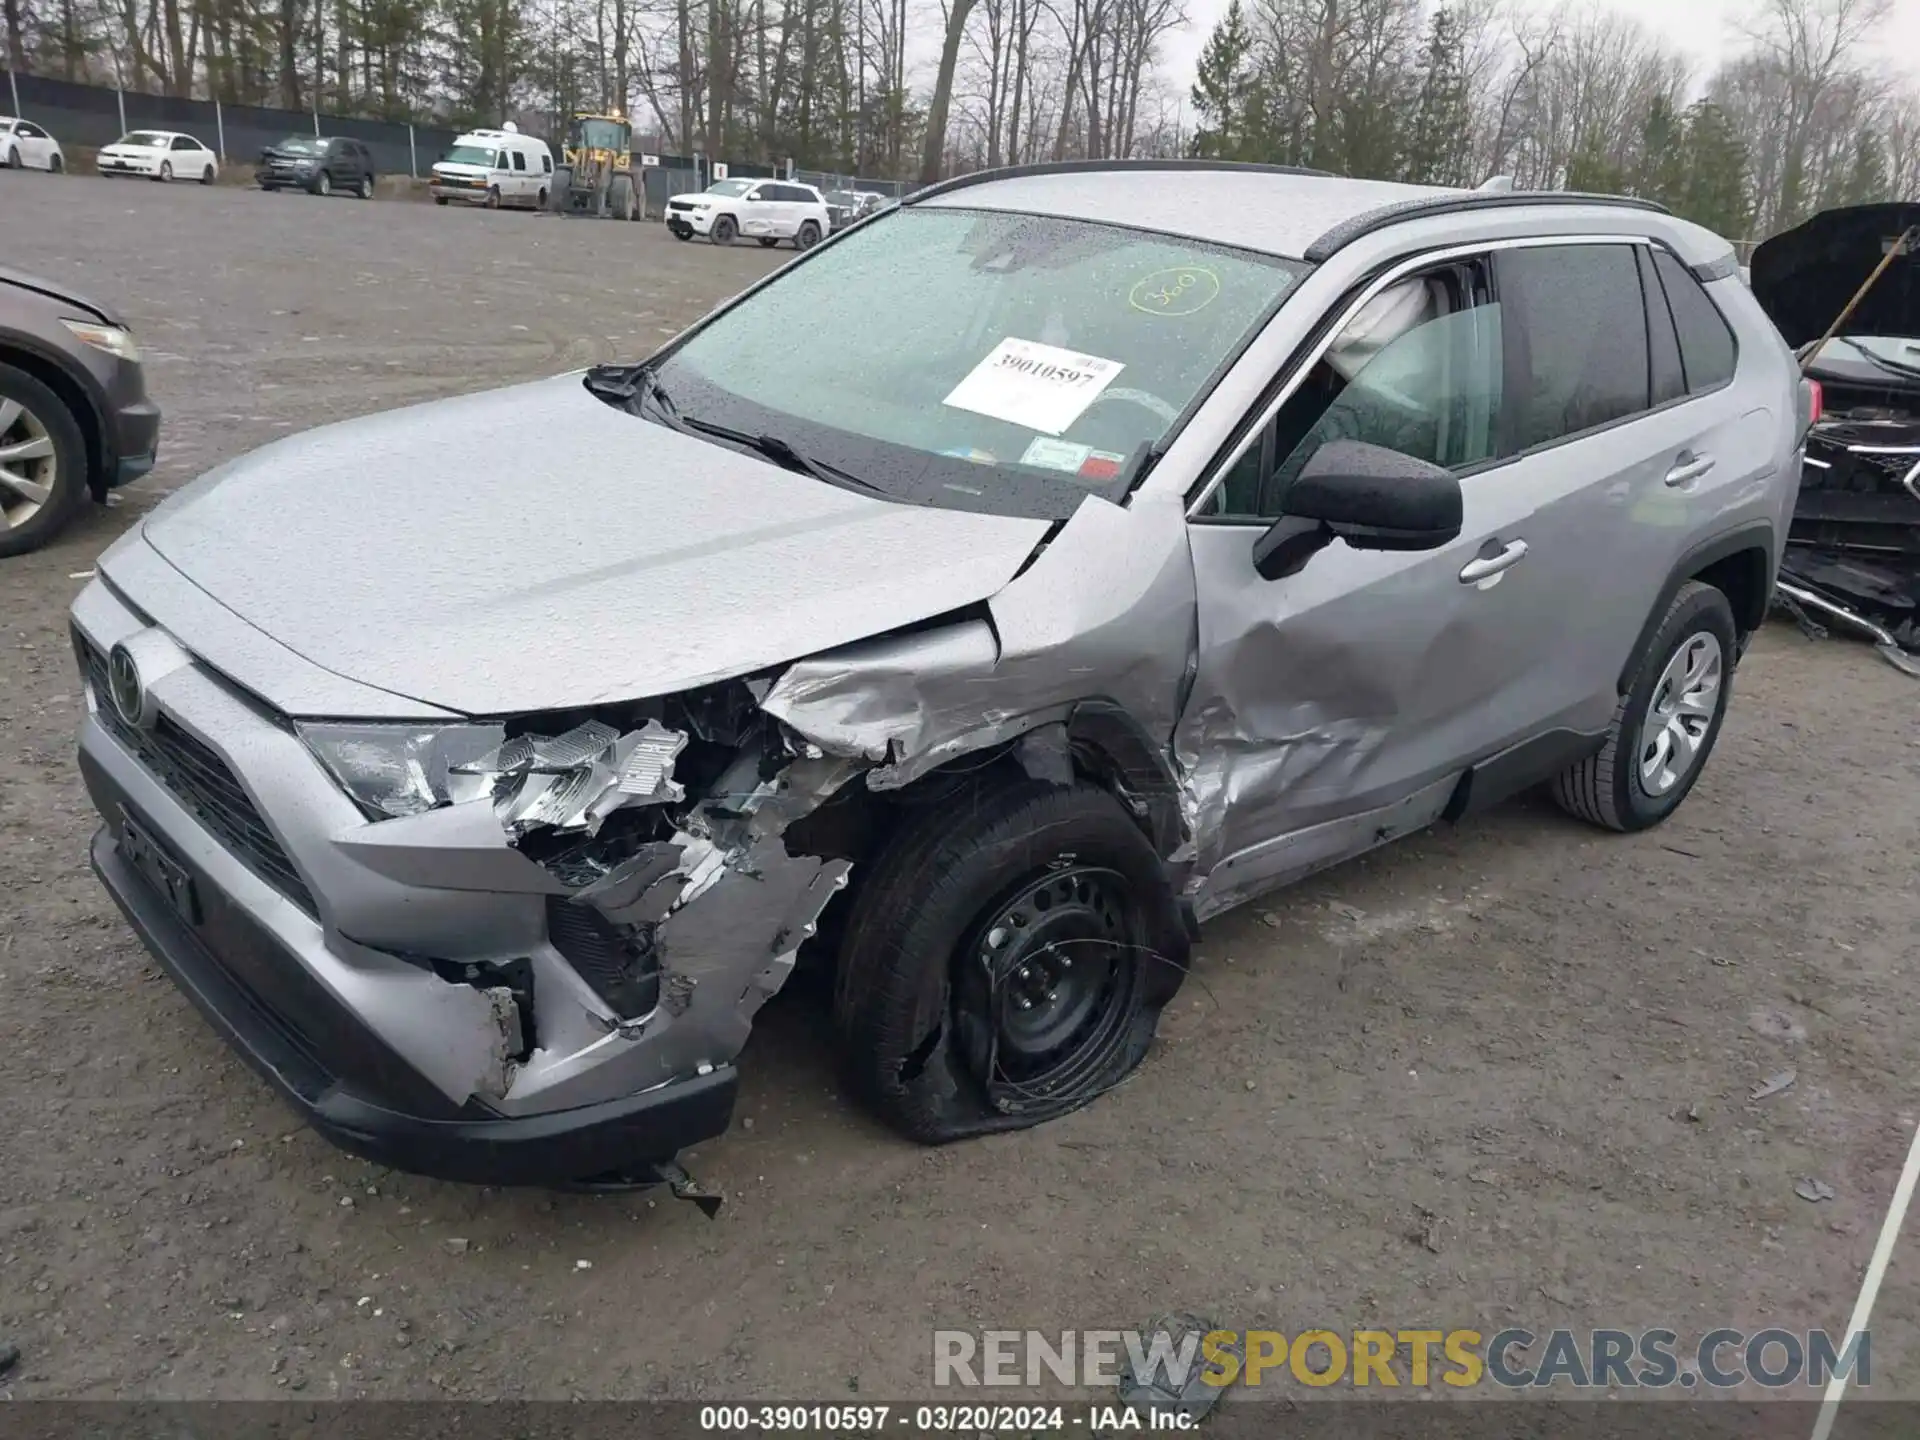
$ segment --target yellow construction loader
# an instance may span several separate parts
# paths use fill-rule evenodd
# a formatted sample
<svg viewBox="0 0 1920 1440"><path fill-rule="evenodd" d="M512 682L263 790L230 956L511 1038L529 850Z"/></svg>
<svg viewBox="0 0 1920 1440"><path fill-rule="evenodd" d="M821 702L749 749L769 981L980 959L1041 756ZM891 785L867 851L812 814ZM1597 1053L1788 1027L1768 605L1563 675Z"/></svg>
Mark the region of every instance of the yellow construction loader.
<svg viewBox="0 0 1920 1440"><path fill-rule="evenodd" d="M629 220L640 220L643 208L639 181L632 167L631 124L617 112L606 114L575 114L549 188L548 209L560 214Z"/></svg>

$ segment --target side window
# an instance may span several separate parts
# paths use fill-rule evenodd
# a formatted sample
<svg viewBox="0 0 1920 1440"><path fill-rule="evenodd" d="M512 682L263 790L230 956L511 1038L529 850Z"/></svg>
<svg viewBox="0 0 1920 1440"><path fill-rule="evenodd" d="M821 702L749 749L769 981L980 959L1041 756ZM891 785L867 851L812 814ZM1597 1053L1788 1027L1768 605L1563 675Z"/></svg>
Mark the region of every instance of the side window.
<svg viewBox="0 0 1920 1440"><path fill-rule="evenodd" d="M179 136L173 139L170 148L174 151L186 151L196 148L194 143L189 137Z"/></svg>
<svg viewBox="0 0 1920 1440"><path fill-rule="evenodd" d="M1503 404L1502 308L1488 294L1483 266L1469 263L1400 281L1373 297L1345 326L1256 443L1237 462L1208 505L1208 513L1271 519L1279 514L1287 486L1321 446L1335 439L1360 440L1460 471L1498 456Z"/></svg>
<svg viewBox="0 0 1920 1440"><path fill-rule="evenodd" d="M1716 305L1690 271L1669 251L1656 248L1653 258L1678 335L1687 391L1696 394L1722 386L1731 380L1735 369L1736 351L1734 336Z"/></svg>
<svg viewBox="0 0 1920 1440"><path fill-rule="evenodd" d="M542 154L542 174L551 174L553 170L553 161L550 153Z"/></svg>
<svg viewBox="0 0 1920 1440"><path fill-rule="evenodd" d="M1513 449L1524 451L1645 411L1651 403L1650 358L1646 310L1633 246L1623 244L1536 246L1500 252L1497 263L1498 290L1509 317L1518 354L1517 375L1527 376L1528 392L1509 397L1514 408Z"/></svg>
<svg viewBox="0 0 1920 1440"><path fill-rule="evenodd" d="M25 137L34 139L47 138L45 133L36 126L28 122L21 121L17 127L17 133Z"/></svg>
<svg viewBox="0 0 1920 1440"><path fill-rule="evenodd" d="M517 151L511 152L513 169L517 172L524 172L527 167L524 153Z"/></svg>
<svg viewBox="0 0 1920 1440"><path fill-rule="evenodd" d="M507 171L510 167L508 152L503 150L496 152L494 169L501 171Z"/></svg>
<svg viewBox="0 0 1920 1440"><path fill-rule="evenodd" d="M771 199L770 187L763 186L749 192L744 198L748 202L759 202Z"/></svg>
<svg viewBox="0 0 1920 1440"><path fill-rule="evenodd" d="M1686 388L1678 339L1661 283L1655 271L1652 251L1648 247L1635 246L1645 300L1650 350L1651 401L1656 407L1685 396Z"/></svg>

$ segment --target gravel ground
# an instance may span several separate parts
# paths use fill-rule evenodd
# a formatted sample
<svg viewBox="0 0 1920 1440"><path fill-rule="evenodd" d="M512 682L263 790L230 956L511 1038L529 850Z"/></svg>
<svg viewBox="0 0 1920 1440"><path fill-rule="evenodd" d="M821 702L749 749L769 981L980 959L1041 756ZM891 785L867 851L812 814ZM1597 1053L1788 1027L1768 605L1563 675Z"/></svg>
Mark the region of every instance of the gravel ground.
<svg viewBox="0 0 1920 1440"><path fill-rule="evenodd" d="M1638 838L1601 837L1533 801L1415 839L1212 924L1156 1054L1120 1092L1045 1130L927 1152L894 1140L840 1093L817 1001L794 993L770 1006L749 1048L736 1126L689 1162L728 1202L716 1221L664 1196L582 1197L465 1189L382 1172L338 1153L302 1128L150 965L84 863L93 819L71 760L79 700L63 615L99 550L167 492L204 468L291 429L645 351L783 257L672 242L661 228L72 178L0 177L0 257L124 305L147 349L167 424L158 472L45 552L0 566L0 1338L24 1351L5 1387L22 1397L896 1397L929 1393L934 1326L1128 1326L1177 1308L1240 1326L1408 1326L1835 1327L1846 1321L1919 1109L1906 1063L1920 1026L1907 965L1920 917L1911 874L1920 824L1920 744L1911 683L1858 647L1771 627L1743 665L1728 730L1695 796L1669 826ZM1898 1253L1875 1315L1874 1391L1920 1394L1920 1247ZM1790 1068L1793 1087L1758 1102L1748 1092ZM1805 1176L1835 1190L1822 1204L1795 1198Z"/></svg>

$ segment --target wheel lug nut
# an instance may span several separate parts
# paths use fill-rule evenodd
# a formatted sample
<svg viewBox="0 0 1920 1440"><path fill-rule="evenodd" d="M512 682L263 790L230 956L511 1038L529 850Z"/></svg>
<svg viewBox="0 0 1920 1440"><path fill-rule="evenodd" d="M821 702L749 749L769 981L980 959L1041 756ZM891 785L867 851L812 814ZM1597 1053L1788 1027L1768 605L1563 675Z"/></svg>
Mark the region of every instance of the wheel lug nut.
<svg viewBox="0 0 1920 1440"><path fill-rule="evenodd" d="M1022 980L1030 980L1032 976L1031 966L1023 965L1017 971L1018 978Z"/></svg>
<svg viewBox="0 0 1920 1440"><path fill-rule="evenodd" d="M1022 1010L1028 1010L1032 1008L1032 1002L1027 996L1020 996L1016 998L1016 1007Z"/></svg>

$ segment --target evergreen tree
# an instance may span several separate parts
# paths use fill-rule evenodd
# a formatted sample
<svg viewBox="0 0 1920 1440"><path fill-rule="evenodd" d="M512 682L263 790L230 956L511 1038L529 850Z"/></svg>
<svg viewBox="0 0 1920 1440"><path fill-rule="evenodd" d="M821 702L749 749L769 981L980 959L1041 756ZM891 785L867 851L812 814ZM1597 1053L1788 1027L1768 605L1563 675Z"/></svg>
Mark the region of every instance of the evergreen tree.
<svg viewBox="0 0 1920 1440"><path fill-rule="evenodd" d="M1623 168L1610 154L1606 138L1596 131L1589 131L1582 139L1568 165L1565 188L1572 191L1600 194L1618 194L1627 190L1627 177Z"/></svg>
<svg viewBox="0 0 1920 1440"><path fill-rule="evenodd" d="M1685 176L1677 209L1680 214L1729 239L1744 239L1753 217L1748 194L1748 151L1723 109L1709 100L1702 100L1688 109L1685 119L1683 146Z"/></svg>
<svg viewBox="0 0 1920 1440"><path fill-rule="evenodd" d="M1635 194L1675 209L1684 202L1687 174L1683 124L1666 96L1654 96L1643 120L1638 154L1631 186Z"/></svg>
<svg viewBox="0 0 1920 1440"><path fill-rule="evenodd" d="M1853 155L1842 190L1840 203L1846 205L1861 205L1886 200L1889 195L1885 152L1877 136L1870 130L1863 128L1856 135Z"/></svg>
<svg viewBox="0 0 1920 1440"><path fill-rule="evenodd" d="M1464 74L1463 37L1454 12L1442 7L1433 16L1423 50L1419 84L1405 165L1405 178L1413 182L1445 185L1472 184L1478 178L1464 175L1463 143L1471 124Z"/></svg>
<svg viewBox="0 0 1920 1440"><path fill-rule="evenodd" d="M1253 115L1252 41L1240 0L1233 0L1209 37L1199 58L1191 98L1201 123L1193 140L1193 154L1204 158L1249 159Z"/></svg>

